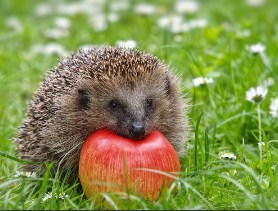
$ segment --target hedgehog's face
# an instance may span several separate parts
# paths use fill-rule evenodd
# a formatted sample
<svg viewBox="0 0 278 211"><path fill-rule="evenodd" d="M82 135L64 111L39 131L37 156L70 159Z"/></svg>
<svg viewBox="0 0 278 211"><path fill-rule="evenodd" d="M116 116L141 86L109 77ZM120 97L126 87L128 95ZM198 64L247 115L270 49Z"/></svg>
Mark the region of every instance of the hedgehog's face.
<svg viewBox="0 0 278 211"><path fill-rule="evenodd" d="M77 91L78 98L80 106L84 111L92 125L92 130L101 129L109 129L124 137L136 140L140 140L153 130L159 130L160 125L165 123L165 118L170 118L165 113L170 114L171 100L170 94L171 90L171 82L168 76L166 77L159 74L152 74L144 76L144 78L136 79L132 81L124 79L123 77L108 78L101 81L88 81L81 86Z"/></svg>

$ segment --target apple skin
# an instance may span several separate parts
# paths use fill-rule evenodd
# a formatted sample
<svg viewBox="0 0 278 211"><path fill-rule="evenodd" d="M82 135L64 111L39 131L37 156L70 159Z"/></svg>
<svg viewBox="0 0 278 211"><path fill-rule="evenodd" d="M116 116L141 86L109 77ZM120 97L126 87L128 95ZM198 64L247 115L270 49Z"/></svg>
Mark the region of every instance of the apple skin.
<svg viewBox="0 0 278 211"><path fill-rule="evenodd" d="M157 170L168 173L175 172L180 172L180 164L178 156L172 145L169 142L159 131L154 131L140 141L136 141L119 136L113 132L108 130L98 130L91 134L84 143L81 150L79 165L79 176L82 187L86 196L89 198L93 196L97 193L106 192L127 192L131 194L138 194L144 198L152 200L156 200L163 189L169 187L173 179L160 173L147 171L141 168Z"/></svg>

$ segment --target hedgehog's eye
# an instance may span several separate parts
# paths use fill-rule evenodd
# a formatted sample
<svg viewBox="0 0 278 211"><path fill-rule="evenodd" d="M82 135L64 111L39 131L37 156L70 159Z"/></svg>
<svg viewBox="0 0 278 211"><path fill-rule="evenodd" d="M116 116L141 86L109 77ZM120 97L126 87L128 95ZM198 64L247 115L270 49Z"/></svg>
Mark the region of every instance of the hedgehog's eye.
<svg viewBox="0 0 278 211"><path fill-rule="evenodd" d="M153 108L153 99L152 98L148 98L146 101L146 106L147 110L149 110Z"/></svg>
<svg viewBox="0 0 278 211"><path fill-rule="evenodd" d="M80 106L84 109L89 109L89 105L91 100L90 97L90 96L87 90L81 89L79 89L78 92L79 98L79 102Z"/></svg>
<svg viewBox="0 0 278 211"><path fill-rule="evenodd" d="M109 104L109 108L113 111L117 110L120 106L120 103L116 100L111 100Z"/></svg>

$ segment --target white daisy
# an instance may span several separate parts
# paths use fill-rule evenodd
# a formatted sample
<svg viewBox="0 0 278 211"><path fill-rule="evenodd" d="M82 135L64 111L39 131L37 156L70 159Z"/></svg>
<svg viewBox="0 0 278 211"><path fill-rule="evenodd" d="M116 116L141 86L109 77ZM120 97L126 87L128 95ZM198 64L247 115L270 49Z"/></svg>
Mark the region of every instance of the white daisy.
<svg viewBox="0 0 278 211"><path fill-rule="evenodd" d="M206 19L200 18L202 19L198 19L192 20L188 23L191 29L192 28L202 28L206 27L208 22L207 21Z"/></svg>
<svg viewBox="0 0 278 211"><path fill-rule="evenodd" d="M107 16L107 20L112 23L118 22L120 18L119 14L114 12L110 12Z"/></svg>
<svg viewBox="0 0 278 211"><path fill-rule="evenodd" d="M110 5L110 10L115 12L116 11L123 11L128 9L129 7L129 1L125 0L119 0L117 1L112 1Z"/></svg>
<svg viewBox="0 0 278 211"><path fill-rule="evenodd" d="M169 27L173 25L182 25L183 21L183 17L180 15L167 15L160 17L158 20L158 24L161 28L165 28Z"/></svg>
<svg viewBox="0 0 278 211"><path fill-rule="evenodd" d="M40 4L36 6L35 9L35 15L39 17L44 17L50 15L53 11L53 9L50 4Z"/></svg>
<svg viewBox="0 0 278 211"><path fill-rule="evenodd" d="M181 24L174 24L168 29L173 33L177 33L175 34L179 33L188 32L190 30L191 30L192 27L191 27L190 23L186 22L185 22Z"/></svg>
<svg viewBox="0 0 278 211"><path fill-rule="evenodd" d="M88 6L84 4L82 4L82 2L71 3L67 2L68 3L62 3L58 4L56 9L59 14L68 15L72 15L81 14L86 12L86 9L88 9Z"/></svg>
<svg viewBox="0 0 278 211"><path fill-rule="evenodd" d="M264 99L267 94L268 91L267 88L261 86L257 86L259 87L253 88L254 87L250 88L247 92L246 90L246 100L254 103L259 103Z"/></svg>
<svg viewBox="0 0 278 211"><path fill-rule="evenodd" d="M265 0L245 0L246 4L250 6L253 6L254 7L263 5L265 2Z"/></svg>
<svg viewBox="0 0 278 211"><path fill-rule="evenodd" d="M198 77L194 79L193 80L193 85L196 87L203 85L213 83L213 81L214 83L213 78L203 77Z"/></svg>
<svg viewBox="0 0 278 211"><path fill-rule="evenodd" d="M23 27L21 23L17 17L10 17L6 19L6 26L7 26L11 29L18 33L22 32L23 31Z"/></svg>
<svg viewBox="0 0 278 211"><path fill-rule="evenodd" d="M192 13L197 11L199 7L199 6L198 2L191 0L179 0L176 2L175 9L178 13Z"/></svg>
<svg viewBox="0 0 278 211"><path fill-rule="evenodd" d="M53 21L55 22L55 26L58 28L64 29L68 29L71 25L71 24L70 20L64 17L58 17Z"/></svg>
<svg viewBox="0 0 278 211"><path fill-rule="evenodd" d="M256 44L248 46L247 48L251 53L256 54L263 53L265 50L265 46L261 43L256 43Z"/></svg>
<svg viewBox="0 0 278 211"><path fill-rule="evenodd" d="M207 24L207 20L205 19L200 19L192 20L187 22L183 22L182 19L174 19L171 24L171 22L170 22L167 27L172 33L181 33L190 31L191 29L198 28L204 28Z"/></svg>
<svg viewBox="0 0 278 211"><path fill-rule="evenodd" d="M59 28L53 28L45 30L44 35L45 37L55 39L63 38L68 36L69 34L70 33L66 30Z"/></svg>
<svg viewBox="0 0 278 211"><path fill-rule="evenodd" d="M277 118L278 118L278 97L276 98L271 100L270 109L270 113L272 117Z"/></svg>
<svg viewBox="0 0 278 211"><path fill-rule="evenodd" d="M118 40L116 43L116 45L121 47L128 48L132 49L137 47L137 45L136 41L132 40L125 40L127 41Z"/></svg>
<svg viewBox="0 0 278 211"><path fill-rule="evenodd" d="M220 154L220 158L223 159L236 160L236 155L235 157L234 153L230 152L223 152L221 153Z"/></svg>
<svg viewBox="0 0 278 211"><path fill-rule="evenodd" d="M275 83L275 82L274 78L271 77L267 78L264 82L263 80L262 84L264 87L269 87L274 85Z"/></svg>
<svg viewBox="0 0 278 211"><path fill-rule="evenodd" d="M49 43L45 45L39 44L35 44L37 45L32 46L31 50L31 54L38 54L51 55L56 54L60 56L64 56L66 53L66 52L63 46L59 44L55 43Z"/></svg>
<svg viewBox="0 0 278 211"><path fill-rule="evenodd" d="M156 11L156 6L151 4L144 3L140 3L138 4L134 7L134 9L135 13L141 15L150 15L155 13Z"/></svg>
<svg viewBox="0 0 278 211"><path fill-rule="evenodd" d="M99 32L105 31L107 29L108 25L104 14L102 13L98 13L100 14L95 14L91 16L90 21L91 25L94 29L95 30Z"/></svg>

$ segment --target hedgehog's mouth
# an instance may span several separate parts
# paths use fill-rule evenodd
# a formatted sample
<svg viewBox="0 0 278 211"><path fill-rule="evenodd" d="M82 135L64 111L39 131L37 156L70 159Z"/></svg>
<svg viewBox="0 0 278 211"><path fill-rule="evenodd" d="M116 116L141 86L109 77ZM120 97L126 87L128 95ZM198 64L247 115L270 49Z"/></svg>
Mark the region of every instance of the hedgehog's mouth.
<svg viewBox="0 0 278 211"><path fill-rule="evenodd" d="M144 139L148 134L149 130L148 129L143 122L136 121L131 124L126 124L122 123L121 126L119 123L116 127L114 124L114 127L106 127L106 129L111 130L118 135L124 138L130 139L136 141L140 141Z"/></svg>
<svg viewBox="0 0 278 211"><path fill-rule="evenodd" d="M139 141L143 140L143 139L145 136L145 134L140 134L138 135L133 135L130 137L132 140Z"/></svg>
<svg viewBox="0 0 278 211"><path fill-rule="evenodd" d="M118 132L117 135L118 135L122 137L136 141L140 141L144 139L145 138L147 134L139 134L141 135L137 134L127 134Z"/></svg>

